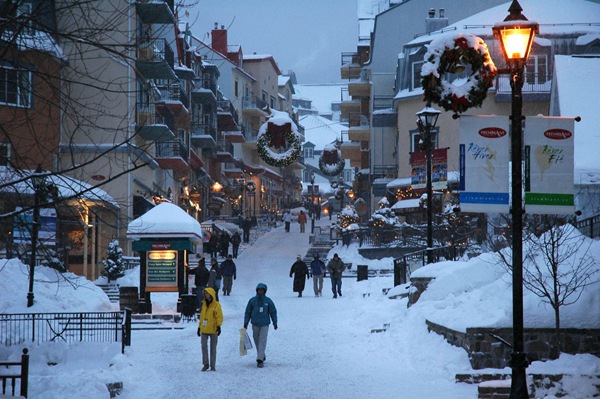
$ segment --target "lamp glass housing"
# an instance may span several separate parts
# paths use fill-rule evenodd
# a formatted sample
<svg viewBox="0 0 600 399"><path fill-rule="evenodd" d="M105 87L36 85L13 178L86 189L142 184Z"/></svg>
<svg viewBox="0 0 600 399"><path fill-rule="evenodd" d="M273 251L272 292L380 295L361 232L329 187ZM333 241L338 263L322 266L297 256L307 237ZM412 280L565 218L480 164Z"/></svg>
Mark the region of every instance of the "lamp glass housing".
<svg viewBox="0 0 600 399"><path fill-rule="evenodd" d="M437 123L438 118L441 112L441 111L431 107L426 107L420 111L416 113L422 125L427 128L431 129L435 127Z"/></svg>
<svg viewBox="0 0 600 399"><path fill-rule="evenodd" d="M513 61L526 60L528 57L531 50L536 31L537 24L533 23L533 24L516 25L510 26L506 25L502 26L494 27L494 32L500 41L504 55L507 61Z"/></svg>

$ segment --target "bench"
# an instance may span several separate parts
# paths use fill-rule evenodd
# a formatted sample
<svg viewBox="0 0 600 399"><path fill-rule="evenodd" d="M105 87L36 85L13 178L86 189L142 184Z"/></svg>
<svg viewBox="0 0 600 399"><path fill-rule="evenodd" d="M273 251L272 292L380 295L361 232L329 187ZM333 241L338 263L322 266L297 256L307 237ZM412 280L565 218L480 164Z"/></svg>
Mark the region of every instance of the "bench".
<svg viewBox="0 0 600 399"><path fill-rule="evenodd" d="M28 349L23 349L23 353L20 362L14 362L0 361L1 397L16 397L27 398L29 361ZM17 396L16 395L17 380L20 380L20 388ZM13 370L18 367L20 368L20 372L16 374Z"/></svg>

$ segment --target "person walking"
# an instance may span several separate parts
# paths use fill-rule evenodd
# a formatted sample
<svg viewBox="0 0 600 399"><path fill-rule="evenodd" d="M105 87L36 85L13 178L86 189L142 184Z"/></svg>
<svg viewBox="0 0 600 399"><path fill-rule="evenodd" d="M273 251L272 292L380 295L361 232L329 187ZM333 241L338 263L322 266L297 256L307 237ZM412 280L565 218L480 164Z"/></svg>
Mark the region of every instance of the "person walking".
<svg viewBox="0 0 600 399"><path fill-rule="evenodd" d="M343 261L339 257L337 253L335 253L333 259L330 260L327 266L328 272L329 270L332 287L333 294L333 298L337 298L338 295L342 296L341 288L342 284L342 274L345 268Z"/></svg>
<svg viewBox="0 0 600 399"><path fill-rule="evenodd" d="M298 217L298 221L300 224L300 231L301 233L305 233L305 226L307 221L307 217L304 211L300 211L300 213Z"/></svg>
<svg viewBox="0 0 600 399"><path fill-rule="evenodd" d="M294 277L293 282L293 292L298 292L298 297L302 297L302 293L305 287L305 281L310 278L308 268L305 262L303 262L301 256L297 255L296 262L292 266L290 270L289 276Z"/></svg>
<svg viewBox="0 0 600 399"><path fill-rule="evenodd" d="M220 253L223 258L227 257L229 248L230 239L229 234L225 231L223 231L221 236L220 239Z"/></svg>
<svg viewBox="0 0 600 399"><path fill-rule="evenodd" d="M198 261L198 265L195 269L191 269L189 273L194 275L194 279L198 304L197 308L201 309L202 305L203 295L203 290L207 287L209 278L209 271L206 267L205 260L204 256Z"/></svg>
<svg viewBox="0 0 600 399"><path fill-rule="evenodd" d="M208 247L211 257L216 258L217 256L219 244L219 236L213 224L212 234L210 238L208 243Z"/></svg>
<svg viewBox="0 0 600 399"><path fill-rule="evenodd" d="M333 208L331 204L329 204L327 209L328 209L329 220L332 220Z"/></svg>
<svg viewBox="0 0 600 399"><path fill-rule="evenodd" d="M259 283L256 288L256 295L249 300L245 310L244 323L244 329L247 329L249 323L252 323L253 338L257 353L257 367L262 368L266 359L265 353L266 349L269 327L272 321L275 331L278 327L277 310L272 300L266 296L267 288L266 284Z"/></svg>
<svg viewBox="0 0 600 399"><path fill-rule="evenodd" d="M223 293L225 296L229 296L231 292L233 282L236 278L236 266L232 259L232 255L229 254L226 260L222 262L220 267L222 276L223 289Z"/></svg>
<svg viewBox="0 0 600 399"><path fill-rule="evenodd" d="M238 231L237 231L231 236L230 241L232 245L232 254L234 259L237 259L239 247L242 240L240 235Z"/></svg>
<svg viewBox="0 0 600 399"><path fill-rule="evenodd" d="M242 223L243 237L243 241L244 243L248 243L249 241L251 225L251 219L249 218L245 218Z"/></svg>
<svg viewBox="0 0 600 399"><path fill-rule="evenodd" d="M292 220L292 218L291 214L288 209L283 216L283 220L285 224L285 231L289 233L290 231L290 224Z"/></svg>
<svg viewBox="0 0 600 399"><path fill-rule="evenodd" d="M324 263L320 258L319 254L315 252L313 257L314 257L313 261L312 261L310 266L313 280L313 287L316 298L322 295L323 279L326 271L326 267Z"/></svg>
<svg viewBox="0 0 600 399"><path fill-rule="evenodd" d="M216 258L211 258L211 267L209 271L209 279L206 287L212 288L215 292L215 299L219 302L218 295L219 290L221 287L221 271Z"/></svg>
<svg viewBox="0 0 600 399"><path fill-rule="evenodd" d="M220 303L216 299L215 291L212 288L208 287L203 290L203 300L198 329L197 334L201 339L202 360L203 364L202 372L206 371L210 368L211 371L216 371L216 361L218 337L221 332L221 326L223 322L223 316ZM210 355L209 357L208 341L210 338Z"/></svg>

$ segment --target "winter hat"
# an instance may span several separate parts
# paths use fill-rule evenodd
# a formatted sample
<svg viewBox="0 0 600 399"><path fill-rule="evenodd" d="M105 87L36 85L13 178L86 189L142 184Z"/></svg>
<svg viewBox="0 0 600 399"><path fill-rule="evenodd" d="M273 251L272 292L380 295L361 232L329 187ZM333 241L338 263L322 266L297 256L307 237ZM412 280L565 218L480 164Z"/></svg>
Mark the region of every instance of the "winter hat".
<svg viewBox="0 0 600 399"><path fill-rule="evenodd" d="M266 294L267 288L266 284L263 283L259 283L256 288L256 292L257 291L260 289L264 289Z"/></svg>
<svg viewBox="0 0 600 399"><path fill-rule="evenodd" d="M338 254L336 252L334 255L334 258L339 258Z"/></svg>

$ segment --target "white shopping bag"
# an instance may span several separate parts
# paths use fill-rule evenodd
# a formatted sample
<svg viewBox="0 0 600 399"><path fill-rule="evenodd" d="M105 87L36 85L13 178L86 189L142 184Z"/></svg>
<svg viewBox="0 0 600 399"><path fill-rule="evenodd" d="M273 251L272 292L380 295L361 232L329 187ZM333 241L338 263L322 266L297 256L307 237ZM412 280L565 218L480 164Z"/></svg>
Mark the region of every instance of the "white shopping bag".
<svg viewBox="0 0 600 399"><path fill-rule="evenodd" d="M239 346L240 354L241 356L245 356L247 354L247 350L253 348L251 341L246 329L242 328L241 330L240 328L240 342Z"/></svg>

